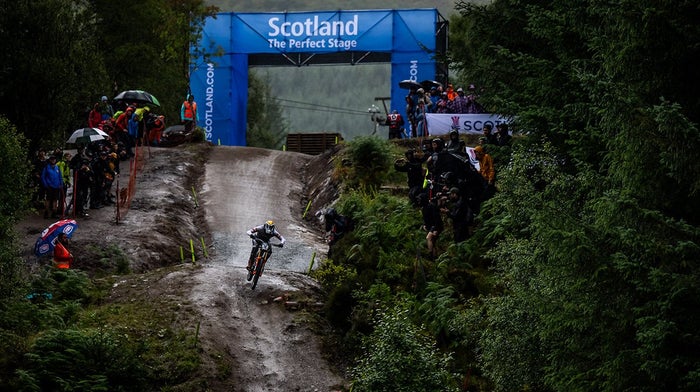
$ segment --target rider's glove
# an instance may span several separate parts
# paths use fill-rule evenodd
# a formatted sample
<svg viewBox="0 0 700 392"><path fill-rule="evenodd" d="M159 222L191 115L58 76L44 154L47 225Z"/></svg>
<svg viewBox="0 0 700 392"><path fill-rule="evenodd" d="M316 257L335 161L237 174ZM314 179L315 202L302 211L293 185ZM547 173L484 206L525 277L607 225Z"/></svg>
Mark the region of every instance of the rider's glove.
<svg viewBox="0 0 700 392"><path fill-rule="evenodd" d="M280 243L279 246L281 248L285 245L282 243Z"/></svg>

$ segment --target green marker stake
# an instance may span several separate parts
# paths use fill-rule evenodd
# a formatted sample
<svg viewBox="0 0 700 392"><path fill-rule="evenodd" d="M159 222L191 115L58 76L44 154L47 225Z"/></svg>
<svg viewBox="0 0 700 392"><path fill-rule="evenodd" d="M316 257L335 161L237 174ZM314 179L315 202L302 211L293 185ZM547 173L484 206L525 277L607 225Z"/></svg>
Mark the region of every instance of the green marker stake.
<svg viewBox="0 0 700 392"><path fill-rule="evenodd" d="M192 190L195 206L195 208L198 207L197 195L195 190L194 186L192 186Z"/></svg>
<svg viewBox="0 0 700 392"><path fill-rule="evenodd" d="M205 257L208 258L208 254L205 243L203 237L200 237L200 239L202 246L203 252Z"/></svg>
<svg viewBox="0 0 700 392"><path fill-rule="evenodd" d="M195 255L194 250L193 241L194 240L190 239L190 247L192 259L192 262L194 265L195 261Z"/></svg>
<svg viewBox="0 0 700 392"><path fill-rule="evenodd" d="M313 266L314 264L316 253L317 252L313 252L312 255L312 257L310 263L310 264L307 275L308 273L309 275L312 271Z"/></svg>
<svg viewBox="0 0 700 392"><path fill-rule="evenodd" d="M303 214L302 218L306 218L305 217L310 207L312 201L310 199L309 202L308 201L307 206Z"/></svg>

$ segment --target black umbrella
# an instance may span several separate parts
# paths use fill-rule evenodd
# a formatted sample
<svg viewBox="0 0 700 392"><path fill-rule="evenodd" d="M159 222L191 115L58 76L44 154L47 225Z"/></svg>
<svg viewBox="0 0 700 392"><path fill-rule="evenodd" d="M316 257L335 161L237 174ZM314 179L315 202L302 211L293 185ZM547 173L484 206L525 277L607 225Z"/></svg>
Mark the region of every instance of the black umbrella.
<svg viewBox="0 0 700 392"><path fill-rule="evenodd" d="M123 91L114 97L114 101L125 101L129 103L140 103L157 106L160 106L160 104L156 97L149 93L145 91L141 90L127 90Z"/></svg>
<svg viewBox="0 0 700 392"><path fill-rule="evenodd" d="M408 80L403 80L399 82L399 87L405 89L417 89L422 87L421 84L413 80L407 79Z"/></svg>
<svg viewBox="0 0 700 392"><path fill-rule="evenodd" d="M442 85L440 82L433 80L425 80L420 83L422 87L426 90L429 90L433 87L438 88L438 87L442 87Z"/></svg>

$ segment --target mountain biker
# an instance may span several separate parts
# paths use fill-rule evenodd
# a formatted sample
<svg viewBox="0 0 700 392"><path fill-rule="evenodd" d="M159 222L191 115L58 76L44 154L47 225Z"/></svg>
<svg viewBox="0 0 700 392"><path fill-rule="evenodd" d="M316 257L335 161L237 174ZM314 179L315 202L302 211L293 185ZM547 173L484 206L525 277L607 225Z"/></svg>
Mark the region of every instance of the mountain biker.
<svg viewBox="0 0 700 392"><path fill-rule="evenodd" d="M285 238L277 231L274 223L272 220L268 220L262 225L257 226L247 231L246 234L253 239L257 238L265 242L269 242L272 237L278 238L280 242L279 247L283 246L285 242ZM249 271L252 270L253 260L258 249L258 243L255 241L253 241L253 245L246 269Z"/></svg>

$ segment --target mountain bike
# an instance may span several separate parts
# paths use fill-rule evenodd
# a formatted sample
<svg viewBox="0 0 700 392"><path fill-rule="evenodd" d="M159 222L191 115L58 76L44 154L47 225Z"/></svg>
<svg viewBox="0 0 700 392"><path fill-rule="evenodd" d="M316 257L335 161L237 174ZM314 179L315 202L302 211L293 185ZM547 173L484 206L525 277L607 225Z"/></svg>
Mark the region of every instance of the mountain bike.
<svg viewBox="0 0 700 392"><path fill-rule="evenodd" d="M250 236L254 242L257 249L254 255L252 268L248 272L247 281L252 281L252 290L256 288L258 281L264 270L265 265L272 253L271 246L282 247L282 244L268 242L254 236Z"/></svg>

